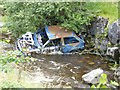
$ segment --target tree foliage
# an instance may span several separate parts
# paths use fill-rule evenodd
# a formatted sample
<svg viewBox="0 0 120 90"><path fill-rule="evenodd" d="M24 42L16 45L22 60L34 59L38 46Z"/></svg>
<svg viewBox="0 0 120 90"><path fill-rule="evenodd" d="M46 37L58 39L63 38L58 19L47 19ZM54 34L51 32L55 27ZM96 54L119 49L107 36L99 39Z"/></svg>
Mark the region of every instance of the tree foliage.
<svg viewBox="0 0 120 90"><path fill-rule="evenodd" d="M35 31L40 27L44 27L46 25L59 25L71 30L78 32L85 29L83 27L90 24L90 21L94 16L95 15L84 7L84 3L78 2L71 2L73 3L68 2L50 3L51 2L46 3L38 2L40 3L24 2L16 2L14 3L5 3L4 5L6 13L7 19L7 26L9 30L13 33L15 37L17 37L22 34L28 31Z"/></svg>

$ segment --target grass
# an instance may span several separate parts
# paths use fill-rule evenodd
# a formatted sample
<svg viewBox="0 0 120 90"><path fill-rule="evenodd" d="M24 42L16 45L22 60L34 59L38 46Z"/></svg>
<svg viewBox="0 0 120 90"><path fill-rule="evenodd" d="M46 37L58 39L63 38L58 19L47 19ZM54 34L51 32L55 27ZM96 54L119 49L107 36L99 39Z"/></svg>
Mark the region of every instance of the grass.
<svg viewBox="0 0 120 90"><path fill-rule="evenodd" d="M113 2L115 3L111 2L94 2L96 3L92 2L87 2L89 3L85 3L86 8L90 10L90 11L97 12L98 12L97 15L102 16L106 18L109 18L109 22L110 24L118 19L118 3Z"/></svg>

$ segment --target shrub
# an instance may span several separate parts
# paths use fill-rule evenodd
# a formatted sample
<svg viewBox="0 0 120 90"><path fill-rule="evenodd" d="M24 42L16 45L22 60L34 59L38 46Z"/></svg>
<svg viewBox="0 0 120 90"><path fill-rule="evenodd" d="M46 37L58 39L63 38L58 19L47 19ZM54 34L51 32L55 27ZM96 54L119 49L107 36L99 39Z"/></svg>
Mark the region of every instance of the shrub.
<svg viewBox="0 0 120 90"><path fill-rule="evenodd" d="M28 31L33 31L33 32L40 27L44 27L46 25L60 25L66 28L74 31L77 32L84 30L85 25L89 25L90 24L90 20L96 15L94 13L90 11L85 8L84 7L84 3L82 2L63 2L53 3L49 2L45 3L39 2L35 3L29 2L16 2L14 3L5 3L4 5L5 11L7 18L7 23L6 25L10 31L11 31L13 35L14 33L14 37L17 37L22 34Z"/></svg>

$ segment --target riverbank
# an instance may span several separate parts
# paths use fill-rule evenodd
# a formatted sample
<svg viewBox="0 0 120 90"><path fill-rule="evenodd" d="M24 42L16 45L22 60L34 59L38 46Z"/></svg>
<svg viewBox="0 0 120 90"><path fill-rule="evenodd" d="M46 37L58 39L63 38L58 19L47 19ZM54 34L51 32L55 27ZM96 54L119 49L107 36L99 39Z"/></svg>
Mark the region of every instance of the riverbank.
<svg viewBox="0 0 120 90"><path fill-rule="evenodd" d="M91 55L87 54L83 55L76 54L72 55L42 55L36 54L38 55L34 55L31 57L27 57L28 61L21 63L23 62L15 63L14 61L10 62L12 63L8 62L6 65L2 66L0 73L1 78L2 77L0 81L1 88L23 88L90 88L90 85L86 83L82 80L82 75L83 75L97 68L101 68L105 71L108 76L109 81L110 80L114 80L114 71L110 70L109 63L99 56L95 55ZM20 56L16 53L17 57L15 57L18 61ZM15 58L5 58L9 60L13 59L14 60ZM24 61L25 61L24 59L25 57L21 59ZM7 52L2 54L6 54L8 51ZM11 53L12 56L12 52L14 52L13 50ZM3 59L2 57L1 59Z"/></svg>

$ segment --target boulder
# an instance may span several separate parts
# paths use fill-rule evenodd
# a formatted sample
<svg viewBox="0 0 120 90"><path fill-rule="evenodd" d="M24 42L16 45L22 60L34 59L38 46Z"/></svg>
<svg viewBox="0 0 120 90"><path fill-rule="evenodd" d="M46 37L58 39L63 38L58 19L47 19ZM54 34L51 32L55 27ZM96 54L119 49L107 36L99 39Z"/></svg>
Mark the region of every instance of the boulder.
<svg viewBox="0 0 120 90"><path fill-rule="evenodd" d="M114 44L120 44L120 20L118 20L112 23L112 24L108 26L108 37L111 43Z"/></svg>
<svg viewBox="0 0 120 90"><path fill-rule="evenodd" d="M101 76L102 73L103 75L103 70L99 68L98 69L92 70L92 71L88 73L83 75L82 78L86 83L89 83L94 84L99 83L99 80Z"/></svg>
<svg viewBox="0 0 120 90"><path fill-rule="evenodd" d="M100 34L104 33L104 29L105 29L108 23L108 18L104 18L100 16L98 16L91 24L91 26L89 30L88 31L89 34L92 35L96 35L97 33Z"/></svg>

